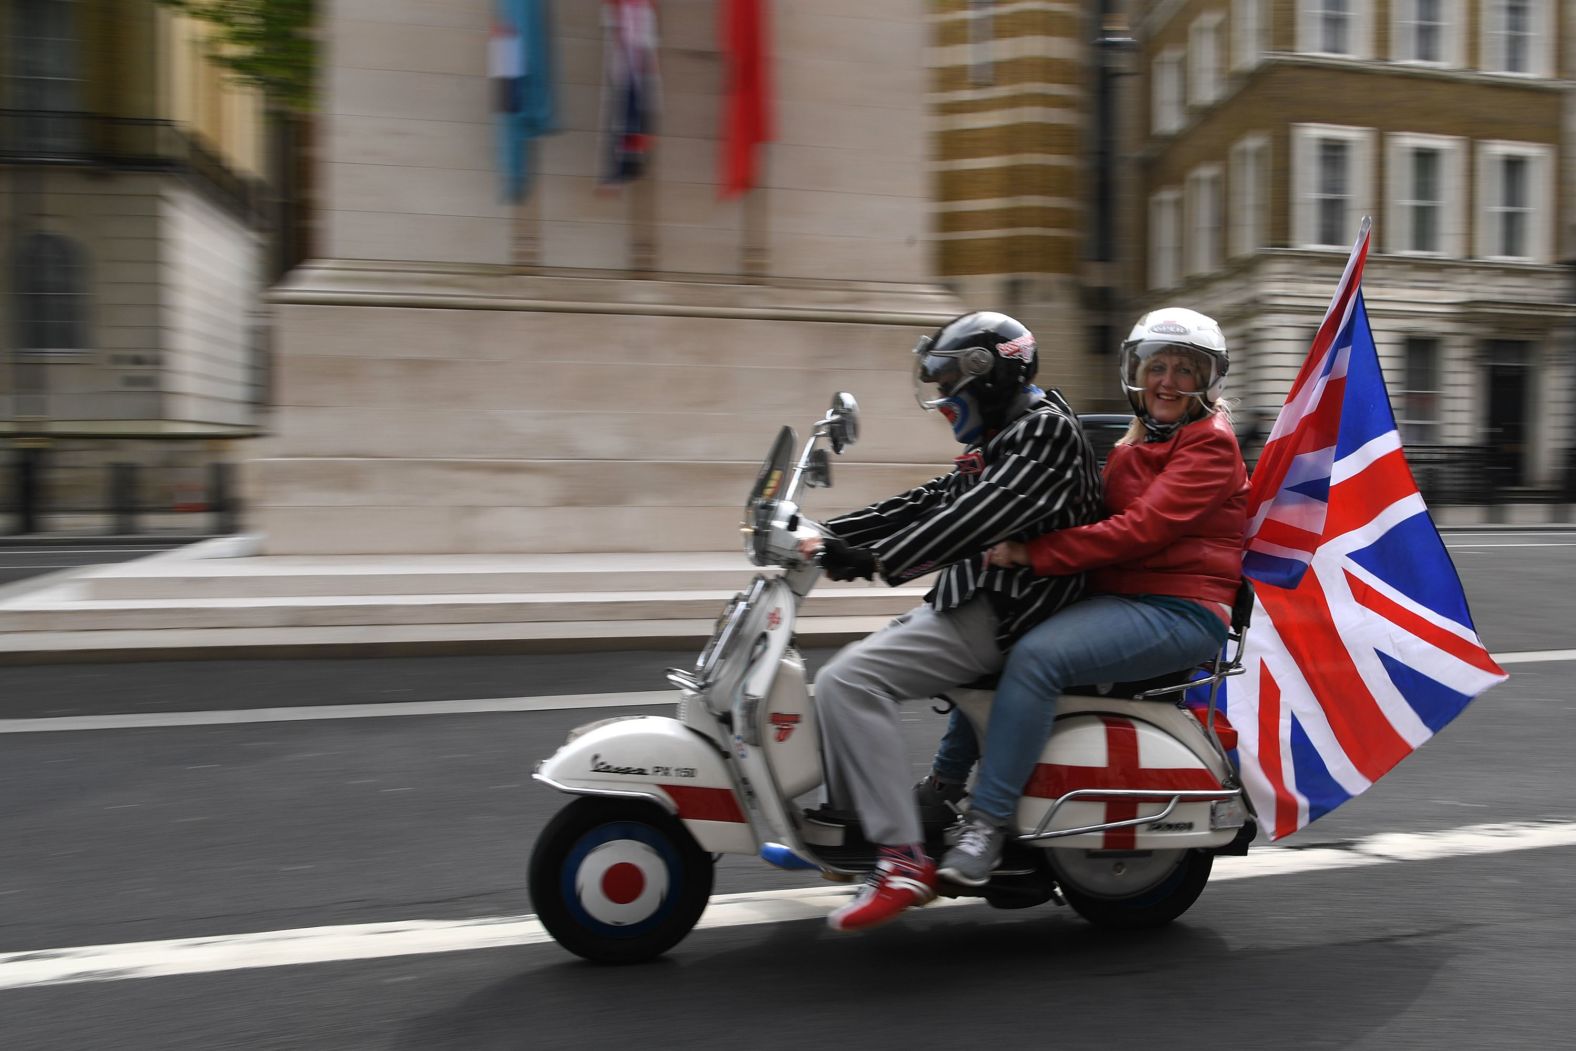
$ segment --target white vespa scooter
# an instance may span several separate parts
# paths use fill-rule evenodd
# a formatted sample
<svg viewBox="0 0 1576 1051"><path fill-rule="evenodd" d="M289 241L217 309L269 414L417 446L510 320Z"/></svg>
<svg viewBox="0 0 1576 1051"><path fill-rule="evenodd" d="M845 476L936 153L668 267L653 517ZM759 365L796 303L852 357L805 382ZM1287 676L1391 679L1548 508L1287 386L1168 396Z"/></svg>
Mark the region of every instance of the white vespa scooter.
<svg viewBox="0 0 1576 1051"><path fill-rule="evenodd" d="M680 941L696 924L711 894L714 855L746 852L782 867L849 875L872 869L876 855L852 816L796 803L823 785L821 739L803 662L794 645L796 613L822 573L798 554L798 540L816 534L795 503L801 485L831 485L827 441L838 454L857 437L857 407L852 396L839 393L795 462L796 436L783 426L744 505L744 548L754 564L783 570L759 576L727 605L693 670L667 672L680 694L676 717L615 717L583 725L533 774L538 782L579 797L554 816L537 841L530 863L530 893L542 924L565 949L595 962L628 963L654 958ZM1215 710L1215 689L1239 667L1251 596L1245 589L1224 654L1204 669L1183 669L1166 680L1066 695L1059 702L1056 731L1024 792L1017 815L1017 836L990 882L978 889L942 884L944 896L978 896L1003 909L1064 902L1095 924L1128 928L1160 925L1182 914L1204 890L1215 854L1244 854L1255 829L1228 753L1235 736ZM983 740L992 694L988 688L960 688L944 696L967 714ZM1199 686L1209 690L1208 713L1196 716L1174 699ZM927 844L936 855L956 814L926 821Z"/></svg>

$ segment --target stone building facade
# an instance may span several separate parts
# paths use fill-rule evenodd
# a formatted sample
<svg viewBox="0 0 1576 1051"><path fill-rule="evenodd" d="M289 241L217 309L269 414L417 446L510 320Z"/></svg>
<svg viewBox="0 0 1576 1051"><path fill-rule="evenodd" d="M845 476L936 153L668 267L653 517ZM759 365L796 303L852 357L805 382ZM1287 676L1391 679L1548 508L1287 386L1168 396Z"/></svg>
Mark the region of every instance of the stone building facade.
<svg viewBox="0 0 1576 1051"><path fill-rule="evenodd" d="M260 341L264 271L263 104L256 92L234 85L209 58L203 29L151 0L18 0L0 8L0 200L5 206L0 385L0 435L9 435L8 456L30 459L56 505L96 506L103 501L103 466L118 460L154 468L144 500L158 505L200 498L206 464L235 456L230 440L256 434L263 395ZM3 471L14 505L17 470Z"/></svg>
<svg viewBox="0 0 1576 1051"><path fill-rule="evenodd" d="M1572 12L1557 0L1162 0L1133 5L1139 88L1130 146L1140 161L1143 185L1135 213L1134 299L1145 304L1185 302L1218 316L1234 349L1233 387L1246 428L1266 430L1309 345L1364 215L1375 223L1363 289L1403 439L1423 458L1431 452L1478 457L1505 498L1563 487L1576 437L1576 359L1572 172Z"/></svg>
<svg viewBox="0 0 1576 1051"><path fill-rule="evenodd" d="M740 198L722 199L718 171L724 85L715 0L668 0L659 6L660 129L645 176L620 187L599 186L602 35L598 3L552 4L559 131L532 143L530 194L517 206L502 196L486 64L490 0L340 0L325 7L325 72L319 118L319 260L296 270L274 292L278 359L275 427L245 471L250 525L266 536L266 553L539 553L716 550L733 547L742 498L778 425L807 426L839 388L854 392L863 409L864 437L838 465L838 487L817 495L813 510L852 506L937 473L956 450L944 423L915 407L909 375L915 339L962 307L936 280L931 254L925 58L928 26L924 0L803 0L771 6L775 138L765 149L760 185Z"/></svg>

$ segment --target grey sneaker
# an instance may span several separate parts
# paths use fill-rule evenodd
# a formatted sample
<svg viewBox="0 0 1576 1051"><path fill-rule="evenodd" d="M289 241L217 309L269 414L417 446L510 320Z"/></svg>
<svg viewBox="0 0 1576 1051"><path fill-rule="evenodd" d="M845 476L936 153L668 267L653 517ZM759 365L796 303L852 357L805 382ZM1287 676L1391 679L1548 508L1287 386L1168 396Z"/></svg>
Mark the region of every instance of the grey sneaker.
<svg viewBox="0 0 1576 1051"><path fill-rule="evenodd" d="M971 813L964 822L957 843L946 852L937 871L938 877L953 883L974 887L983 886L988 882L1001 857L1007 830L982 816Z"/></svg>

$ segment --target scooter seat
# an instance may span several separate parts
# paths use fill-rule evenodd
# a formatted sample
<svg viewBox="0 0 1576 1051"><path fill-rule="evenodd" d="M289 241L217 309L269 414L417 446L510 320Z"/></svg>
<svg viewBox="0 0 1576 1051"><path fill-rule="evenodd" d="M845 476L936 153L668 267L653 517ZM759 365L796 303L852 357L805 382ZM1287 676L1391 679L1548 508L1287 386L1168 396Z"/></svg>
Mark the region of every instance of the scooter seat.
<svg viewBox="0 0 1576 1051"><path fill-rule="evenodd" d="M1109 684L1080 684L1066 688L1063 693L1084 696L1115 697L1134 700L1138 695L1152 690L1183 685L1195 679L1201 670L1196 666L1189 667L1147 679ZM1177 699L1177 694L1163 695L1168 699Z"/></svg>

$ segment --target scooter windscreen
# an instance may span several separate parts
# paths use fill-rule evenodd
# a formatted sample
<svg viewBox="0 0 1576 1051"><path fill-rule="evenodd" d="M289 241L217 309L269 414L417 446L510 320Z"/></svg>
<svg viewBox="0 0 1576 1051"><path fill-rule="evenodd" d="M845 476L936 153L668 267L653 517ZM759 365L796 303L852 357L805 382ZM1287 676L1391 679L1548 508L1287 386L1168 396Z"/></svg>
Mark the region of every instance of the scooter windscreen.
<svg viewBox="0 0 1576 1051"><path fill-rule="evenodd" d="M769 553L767 549L772 524L779 502L788 483L790 466L796 445L796 435L792 428L785 425L781 429L759 471L744 508L743 527L745 552L756 565L769 565Z"/></svg>

